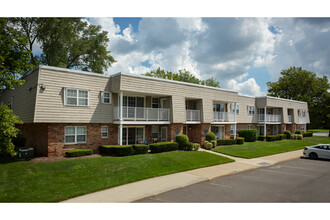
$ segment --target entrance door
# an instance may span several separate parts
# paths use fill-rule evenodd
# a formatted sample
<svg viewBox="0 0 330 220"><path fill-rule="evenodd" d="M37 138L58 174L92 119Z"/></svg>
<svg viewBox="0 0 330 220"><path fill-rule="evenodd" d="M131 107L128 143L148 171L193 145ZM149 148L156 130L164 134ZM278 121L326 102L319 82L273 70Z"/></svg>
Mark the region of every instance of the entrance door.
<svg viewBox="0 0 330 220"><path fill-rule="evenodd" d="M273 125L273 135L277 135L278 133L278 125Z"/></svg>
<svg viewBox="0 0 330 220"><path fill-rule="evenodd" d="M212 126L211 129L212 132L216 135L217 139L224 139L224 135L225 131L224 126Z"/></svg>
<svg viewBox="0 0 330 220"><path fill-rule="evenodd" d="M161 142L167 142L167 127L161 127Z"/></svg>

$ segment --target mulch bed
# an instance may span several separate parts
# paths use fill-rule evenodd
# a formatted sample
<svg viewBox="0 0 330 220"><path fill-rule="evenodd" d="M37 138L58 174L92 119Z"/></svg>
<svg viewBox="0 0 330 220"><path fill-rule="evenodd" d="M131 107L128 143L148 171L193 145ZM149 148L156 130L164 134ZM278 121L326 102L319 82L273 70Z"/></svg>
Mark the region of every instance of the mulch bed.
<svg viewBox="0 0 330 220"><path fill-rule="evenodd" d="M95 158L100 157L102 156L98 154L95 154L86 156L78 157L67 157L63 156L51 157L37 157L30 160L28 161L34 163L46 162L50 162L66 160L78 159L87 158Z"/></svg>

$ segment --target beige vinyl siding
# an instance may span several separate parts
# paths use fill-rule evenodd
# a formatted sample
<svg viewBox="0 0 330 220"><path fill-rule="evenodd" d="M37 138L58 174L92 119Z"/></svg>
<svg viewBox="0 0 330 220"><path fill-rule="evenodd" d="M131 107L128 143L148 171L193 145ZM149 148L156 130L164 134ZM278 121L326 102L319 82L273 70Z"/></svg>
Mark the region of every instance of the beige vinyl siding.
<svg viewBox="0 0 330 220"><path fill-rule="evenodd" d="M116 75L116 76L111 77L110 83L111 91L114 92L119 92L120 88L120 83L121 77L120 75Z"/></svg>
<svg viewBox="0 0 330 220"><path fill-rule="evenodd" d="M26 76L22 78L25 82L24 84L12 90L8 90L4 91L4 92L0 98L1 102L2 102L7 105L9 98L12 97L13 101L12 105L13 107L13 111L19 118L21 120L25 123L32 123L34 119L34 115L36 98L36 91L39 90L38 83L38 69L36 69Z"/></svg>
<svg viewBox="0 0 330 220"><path fill-rule="evenodd" d="M149 79L144 77L137 77L126 75L121 75L120 91L135 92L158 95L172 96L172 113L173 123L183 123L186 121L185 104L185 99L198 99L202 100L203 106L201 114L201 122L205 123L209 123L213 122L213 110L212 105L214 100L226 102L238 102L238 96L237 92L233 92L222 90L214 89L202 86L197 86L184 84L180 83L176 83L172 81L160 80Z"/></svg>
<svg viewBox="0 0 330 220"><path fill-rule="evenodd" d="M236 115L236 119L238 123L257 123L257 109L256 102L255 98L242 96L239 96L239 102L238 102L240 110L239 109L239 114ZM247 109L248 111L248 106L255 106L255 114L253 115L249 115Z"/></svg>
<svg viewBox="0 0 330 220"><path fill-rule="evenodd" d="M41 68L40 70L39 83L44 84L47 88L42 92L38 92L38 96L35 119L35 122L52 123L111 123L113 116L113 104L103 104L100 100L101 91L110 91L110 78L77 73L73 72L68 72ZM64 88L71 88L89 90L89 106L85 107L81 106L64 106Z"/></svg>

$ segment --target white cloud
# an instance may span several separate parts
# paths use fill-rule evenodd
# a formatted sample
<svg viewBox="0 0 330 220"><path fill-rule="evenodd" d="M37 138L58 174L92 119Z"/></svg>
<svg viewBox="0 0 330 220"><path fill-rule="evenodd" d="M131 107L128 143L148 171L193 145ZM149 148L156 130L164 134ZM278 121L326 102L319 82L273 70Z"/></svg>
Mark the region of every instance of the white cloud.
<svg viewBox="0 0 330 220"><path fill-rule="evenodd" d="M243 82L237 82L236 80L232 79L228 81L228 83L227 87L232 90L236 91L240 94L242 95L255 96L261 96L265 95L265 93L260 91L260 86L259 86L254 78L249 78L249 79Z"/></svg>

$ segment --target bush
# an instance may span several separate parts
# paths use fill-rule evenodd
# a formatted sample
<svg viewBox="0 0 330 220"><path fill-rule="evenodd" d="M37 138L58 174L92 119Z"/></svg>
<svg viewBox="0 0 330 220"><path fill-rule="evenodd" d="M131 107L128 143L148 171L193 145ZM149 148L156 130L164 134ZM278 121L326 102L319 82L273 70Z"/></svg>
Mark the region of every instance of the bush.
<svg viewBox="0 0 330 220"><path fill-rule="evenodd" d="M290 131L288 130L286 130L282 133L284 133L286 139L291 139L291 135L292 136Z"/></svg>
<svg viewBox="0 0 330 220"><path fill-rule="evenodd" d="M192 144L194 145L193 149L194 151L198 151L199 147L200 149L200 145L201 144L197 143Z"/></svg>
<svg viewBox="0 0 330 220"><path fill-rule="evenodd" d="M313 136L313 132L304 132L303 135L303 137L312 137Z"/></svg>
<svg viewBox="0 0 330 220"><path fill-rule="evenodd" d="M294 140L302 140L303 139L303 135L299 134L294 134L293 137Z"/></svg>
<svg viewBox="0 0 330 220"><path fill-rule="evenodd" d="M178 149L183 150L189 142L189 137L188 139L187 135L180 134L176 136L176 142L177 142L179 146Z"/></svg>
<svg viewBox="0 0 330 220"><path fill-rule="evenodd" d="M207 132L205 139L209 142L213 141L211 140L216 140L216 136L213 132L209 132L208 134Z"/></svg>
<svg viewBox="0 0 330 220"><path fill-rule="evenodd" d="M15 148L21 148L26 146L26 138L21 137L17 137L13 139L12 138L12 142L15 146Z"/></svg>
<svg viewBox="0 0 330 220"><path fill-rule="evenodd" d="M206 141L204 143L204 148L208 150L211 150L213 146L214 145L210 142Z"/></svg>
<svg viewBox="0 0 330 220"><path fill-rule="evenodd" d="M147 154L148 152L148 145L138 144L134 145L133 144L134 155L141 154Z"/></svg>
<svg viewBox="0 0 330 220"><path fill-rule="evenodd" d="M236 143L236 140L234 139L217 139L217 145L232 145Z"/></svg>
<svg viewBox="0 0 330 220"><path fill-rule="evenodd" d="M283 140L284 139L286 135L284 134L279 134L277 135L279 140Z"/></svg>
<svg viewBox="0 0 330 220"><path fill-rule="evenodd" d="M93 150L91 149L73 149L75 150L70 150L65 152L67 157L78 157L82 156L91 155L93 154Z"/></svg>
<svg viewBox="0 0 330 220"><path fill-rule="evenodd" d="M13 143L12 142L12 138L16 137L19 131L20 130L14 126L17 124L22 124L22 121L19 120L18 116L15 115L11 109L10 109L5 105L0 105L0 155L9 156L13 157L17 154L15 151L15 147Z"/></svg>
<svg viewBox="0 0 330 220"><path fill-rule="evenodd" d="M278 140L279 137L276 135L268 135L270 136L266 136L266 141L274 141Z"/></svg>
<svg viewBox="0 0 330 220"><path fill-rule="evenodd" d="M259 141L263 141L267 138L265 136L259 135L258 138Z"/></svg>
<svg viewBox="0 0 330 220"><path fill-rule="evenodd" d="M103 145L99 147L99 150L100 154L104 154L112 156L128 156L133 154L134 152L133 146L131 145Z"/></svg>
<svg viewBox="0 0 330 220"><path fill-rule="evenodd" d="M211 140L210 143L212 143L214 149L217 145L217 140Z"/></svg>
<svg viewBox="0 0 330 220"><path fill-rule="evenodd" d="M240 137L237 137L236 142L236 144L244 144L244 138Z"/></svg>
<svg viewBox="0 0 330 220"><path fill-rule="evenodd" d="M240 130L239 131L239 136L244 138L246 142L255 142L258 138L258 131L255 129L242 129Z"/></svg>
<svg viewBox="0 0 330 220"><path fill-rule="evenodd" d="M302 134L301 130L297 130L296 129L295 134L301 135Z"/></svg>
<svg viewBox="0 0 330 220"><path fill-rule="evenodd" d="M162 152L173 151L178 150L179 144L175 142L160 142L158 143L154 143L149 145L150 152L153 153L158 153Z"/></svg>
<svg viewBox="0 0 330 220"><path fill-rule="evenodd" d="M194 148L194 144L191 142L190 142L186 143L186 144L183 148L182 150L187 151L192 151Z"/></svg>

